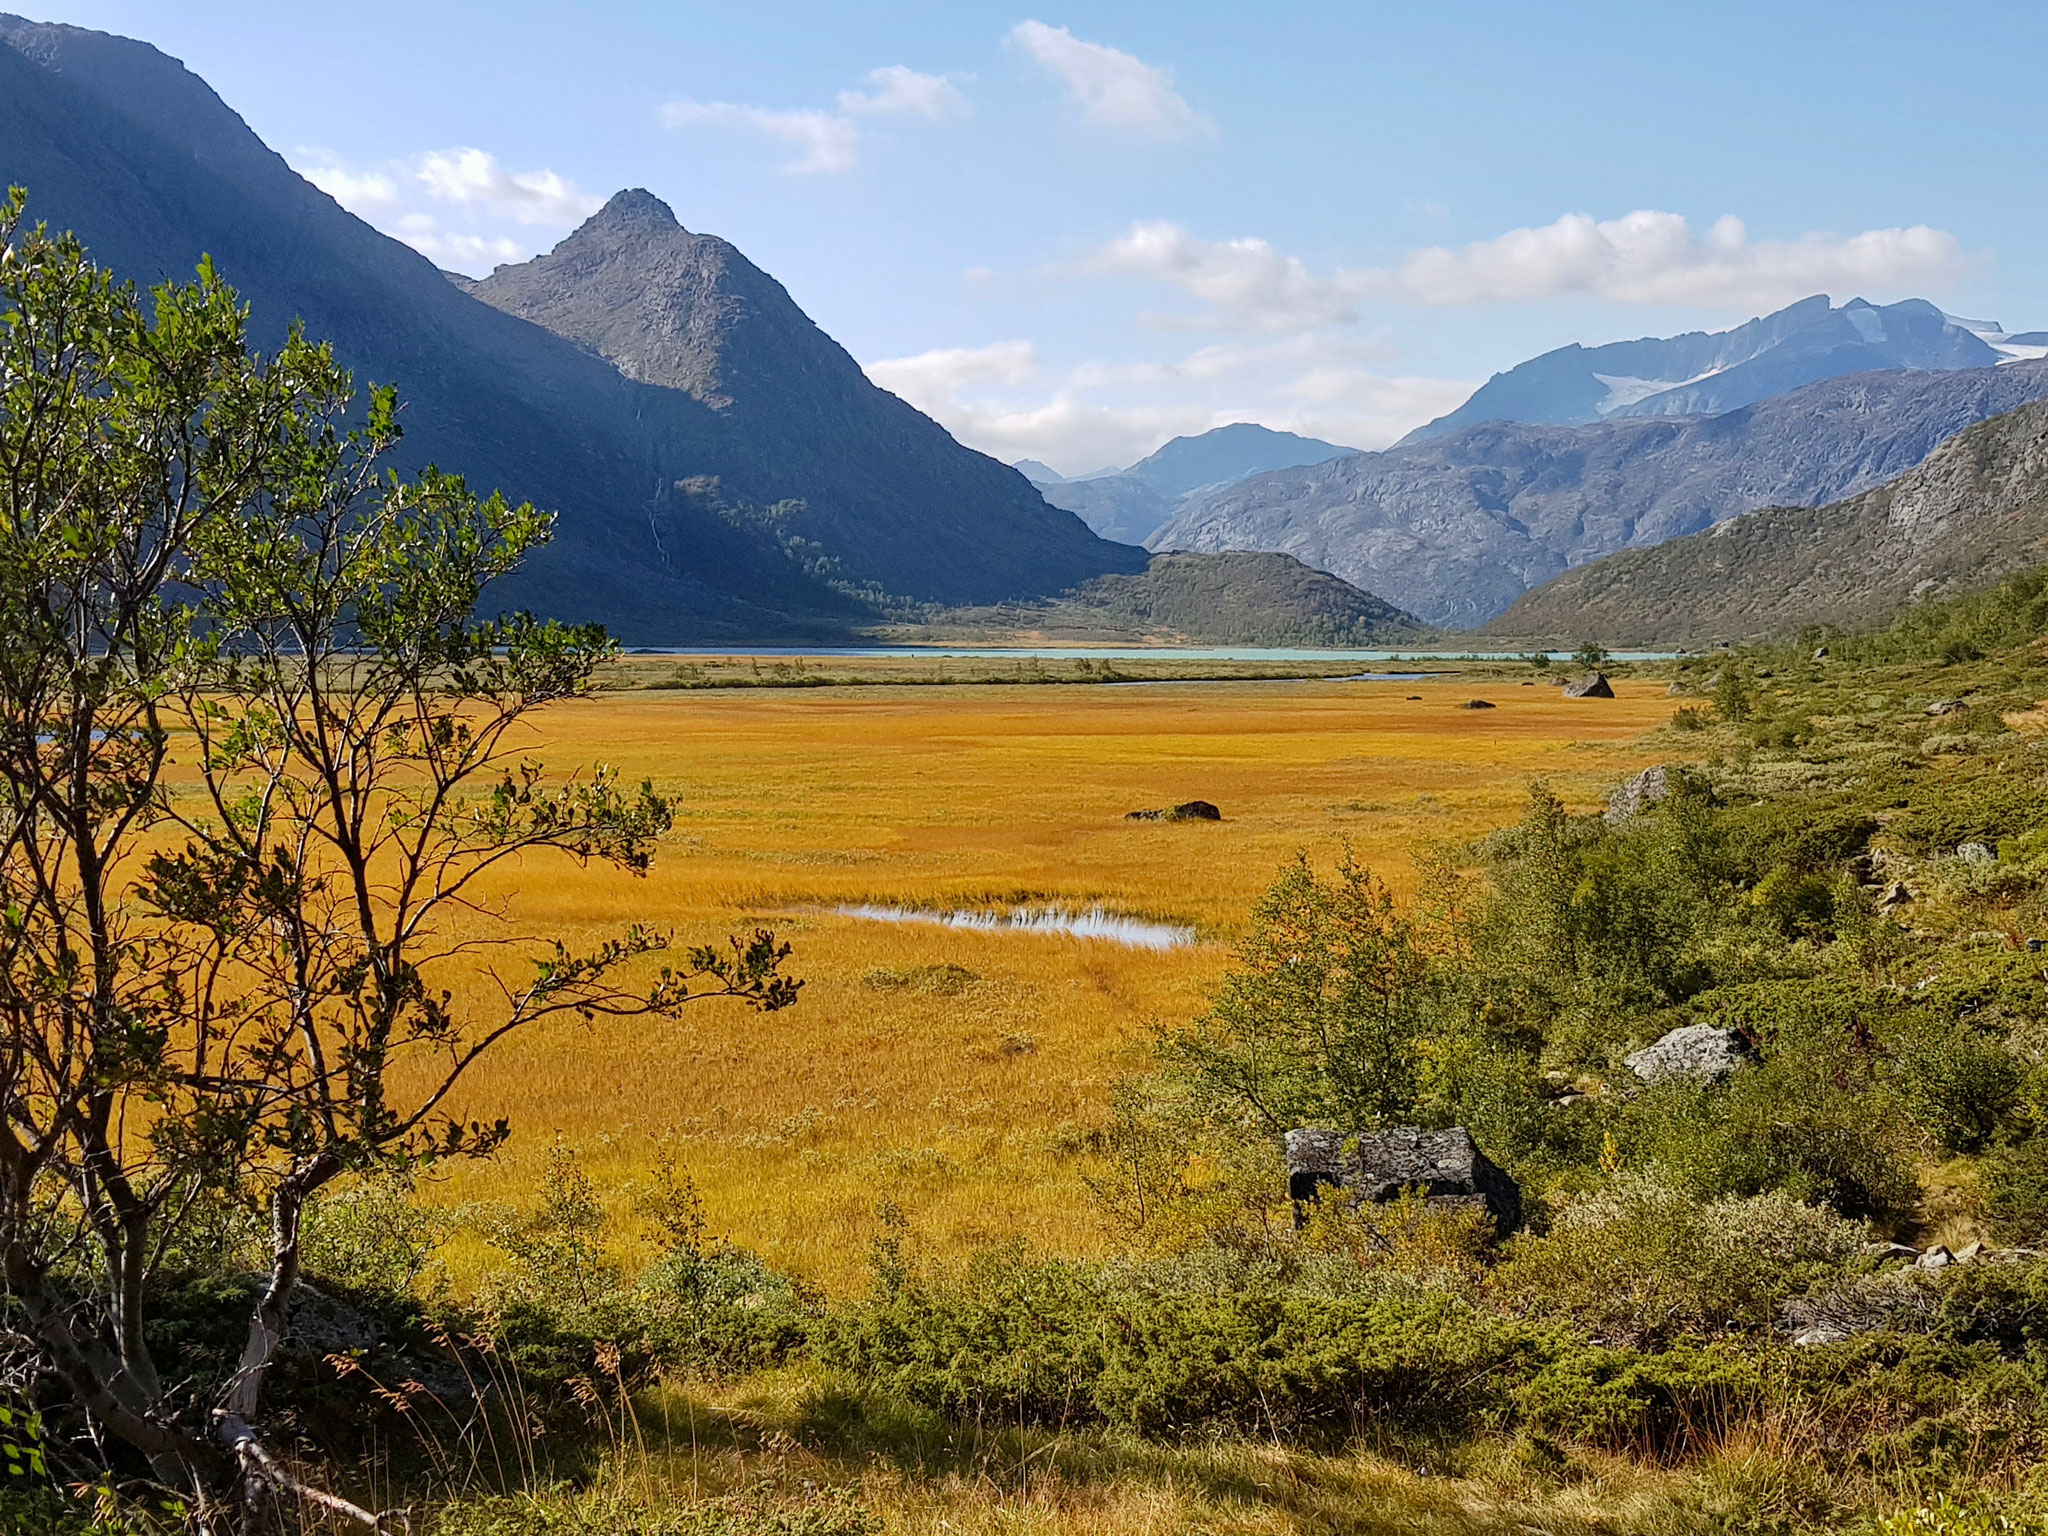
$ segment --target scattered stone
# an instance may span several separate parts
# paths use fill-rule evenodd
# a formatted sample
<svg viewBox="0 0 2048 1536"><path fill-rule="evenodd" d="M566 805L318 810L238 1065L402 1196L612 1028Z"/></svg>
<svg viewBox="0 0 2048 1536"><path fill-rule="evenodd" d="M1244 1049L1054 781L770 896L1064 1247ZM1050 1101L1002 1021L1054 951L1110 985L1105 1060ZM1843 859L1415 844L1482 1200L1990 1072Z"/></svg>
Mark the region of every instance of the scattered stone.
<svg viewBox="0 0 2048 1536"><path fill-rule="evenodd" d="M1682 682L1674 680L1667 687L1667 696L1683 696L1689 691Z"/></svg>
<svg viewBox="0 0 2048 1536"><path fill-rule="evenodd" d="M1973 1240L1962 1248L1955 1251L1953 1255L1954 1262L1958 1264L1968 1263L1985 1254L1985 1246L1980 1240Z"/></svg>
<svg viewBox="0 0 2048 1536"><path fill-rule="evenodd" d="M1343 1133L1305 1129L1290 1130L1285 1137L1290 1197L1298 1203L1316 1199L1325 1185L1346 1192L1353 1205L1390 1203L1408 1189L1418 1189L1430 1210L1483 1210L1493 1218L1498 1233L1504 1237L1520 1223L1521 1195L1515 1180L1481 1153L1465 1127L1434 1130L1399 1128L1361 1134L1350 1149Z"/></svg>
<svg viewBox="0 0 2048 1536"><path fill-rule="evenodd" d="M1609 679L1602 673L1597 671L1563 685L1563 698L1615 698Z"/></svg>
<svg viewBox="0 0 2048 1536"><path fill-rule="evenodd" d="M1610 824L1620 824L1639 814L1652 804L1663 801L1670 794L1670 771L1668 765L1659 764L1646 768L1612 791L1603 819Z"/></svg>
<svg viewBox="0 0 2048 1536"><path fill-rule="evenodd" d="M1830 658L1830 649L1826 646L1821 646L1816 649L1813 654L1812 659L1817 662L1826 660Z"/></svg>
<svg viewBox="0 0 2048 1536"><path fill-rule="evenodd" d="M1924 1270L1938 1270L1946 1268L1956 1262L1955 1257L1947 1247L1938 1245L1921 1253L1915 1267Z"/></svg>
<svg viewBox="0 0 2048 1536"><path fill-rule="evenodd" d="M1124 818L1128 820L1174 822L1191 820L1218 821L1222 819L1219 808L1210 802L1195 800L1168 808L1131 811Z"/></svg>
<svg viewBox="0 0 2048 1536"><path fill-rule="evenodd" d="M1626 1057L1625 1064L1641 1081L1651 1084L1671 1078L1682 1078L1702 1083L1714 1083L1726 1078L1751 1059L1748 1047L1736 1031L1696 1023L1671 1031L1652 1044Z"/></svg>
<svg viewBox="0 0 2048 1536"><path fill-rule="evenodd" d="M1958 699L1945 699L1936 701L1928 706L1925 713L1930 716L1942 716L1964 711L1967 707L1965 701Z"/></svg>
<svg viewBox="0 0 2048 1536"><path fill-rule="evenodd" d="M1977 866L1989 865L1996 862L1997 854L1984 843L1971 841L1960 844L1956 849L1957 857L1966 864Z"/></svg>
<svg viewBox="0 0 2048 1536"><path fill-rule="evenodd" d="M2031 953L2038 953L2048 946L2048 941L2033 937L2029 937L2024 940L2026 950Z"/></svg>
<svg viewBox="0 0 2048 1536"><path fill-rule="evenodd" d="M1758 669L1754 675L1758 679L1769 679L1774 677L1774 671L1770 669Z"/></svg>
<svg viewBox="0 0 2048 1536"><path fill-rule="evenodd" d="M1912 1262L1918 1259L1919 1251L1910 1245L1894 1242L1875 1242L1862 1245L1861 1252L1882 1262L1897 1260Z"/></svg>
<svg viewBox="0 0 2048 1536"><path fill-rule="evenodd" d="M1491 702L1481 699L1472 699L1465 702L1458 707L1469 710L1477 710L1492 709L1497 707Z"/></svg>
<svg viewBox="0 0 2048 1536"><path fill-rule="evenodd" d="M1902 880L1893 880L1878 901L1880 909L1890 909L1909 904L1915 899Z"/></svg>

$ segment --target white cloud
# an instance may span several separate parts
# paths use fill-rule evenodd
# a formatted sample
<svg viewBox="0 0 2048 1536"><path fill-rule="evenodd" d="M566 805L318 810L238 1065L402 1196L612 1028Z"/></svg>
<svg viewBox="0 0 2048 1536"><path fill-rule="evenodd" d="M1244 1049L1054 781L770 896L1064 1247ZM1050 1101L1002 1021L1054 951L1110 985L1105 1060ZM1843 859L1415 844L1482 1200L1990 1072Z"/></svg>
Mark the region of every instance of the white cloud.
<svg viewBox="0 0 2048 1536"><path fill-rule="evenodd" d="M1544 227L1519 229L1457 248L1439 246L1416 251L1393 269L1346 274L1342 281L1364 294L1436 305L1458 305L1582 295L1622 304L1768 307L1817 292L1866 289L1888 292L1952 282L1968 267L1964 252L1953 236L1925 225L1872 230L1843 238L1809 232L1795 240L1750 242L1743 220L1726 215L1700 235L1678 214L1642 209L1615 220L1597 221L1585 214L1569 214Z"/></svg>
<svg viewBox="0 0 2048 1536"><path fill-rule="evenodd" d="M1062 79L1088 122L1168 140L1202 137L1214 133L1214 123L1193 108L1175 89L1169 72L1112 47L1075 38L1068 29L1026 19L1013 28L1008 38L1036 61Z"/></svg>
<svg viewBox="0 0 2048 1536"><path fill-rule="evenodd" d="M674 129L708 126L736 127L754 131L793 146L799 154L781 168L793 174L834 174L849 171L857 164L863 135L860 119L899 118L938 119L968 111L967 98L949 78L919 72L899 64L873 69L866 78L867 90L848 90L837 95L838 112L812 108L776 109L725 102L671 101L657 112L663 126Z"/></svg>
<svg viewBox="0 0 2048 1536"><path fill-rule="evenodd" d="M1240 329L1296 329L1352 319L1356 301L1339 282L1315 277L1300 259L1285 255L1264 240L1251 237L1219 241L1200 240L1178 224L1162 220L1142 220L1083 262L1083 270L1149 279L1182 289L1210 306L1206 316L1184 318L1177 323L1224 324ZM1149 317L1161 323L1176 323L1171 317Z"/></svg>
<svg viewBox="0 0 2048 1536"><path fill-rule="evenodd" d="M857 116L906 115L936 119L964 112L969 108L965 95L945 76L922 73L901 65L890 65L871 71L867 79L871 91L842 91L837 98L841 112Z"/></svg>
<svg viewBox="0 0 2048 1536"><path fill-rule="evenodd" d="M528 259L539 247L529 234L514 235L506 228L567 230L597 210L602 202L550 168L520 173L506 168L492 153L472 147L452 147L362 166L352 165L330 150L305 147L294 152L293 163L298 172L344 207L448 269L479 275L497 264Z"/></svg>
<svg viewBox="0 0 2048 1536"><path fill-rule="evenodd" d="M1392 356L1378 340L1318 332L1267 342L1204 347L1174 361L1118 364L1090 361L1059 373L1047 368L1034 344L1018 339L976 348L943 349L867 364L868 376L938 419L961 441L1008 462L1029 455L1070 473L1136 461L1174 436L1247 420L1359 447L1380 447L1461 402L1474 387L1468 382L1380 375L1355 365Z"/></svg>
<svg viewBox="0 0 2048 1536"><path fill-rule="evenodd" d="M419 155L413 175L436 201L472 206L489 214L523 224L551 227L573 226L597 211L602 203L550 169L518 174L507 169L491 153L466 146Z"/></svg>
<svg viewBox="0 0 2048 1536"><path fill-rule="evenodd" d="M965 385L992 383L1014 384L1036 377L1040 365L1034 344L1021 340L1001 342L978 348L937 349L906 357L882 360L866 365L865 371L874 382L927 412L945 407Z"/></svg>
<svg viewBox="0 0 2048 1536"><path fill-rule="evenodd" d="M511 239L444 229L428 214L410 214L399 219L390 233L446 269L476 274L500 264L522 261L532 253Z"/></svg>
<svg viewBox="0 0 2048 1536"><path fill-rule="evenodd" d="M856 164L859 129L851 119L815 109L776 110L718 102L705 103L683 100L664 105L659 112L664 127L681 128L703 125L734 125L748 127L797 148L797 157L782 168L796 174L837 173L849 170Z"/></svg>
<svg viewBox="0 0 2048 1536"><path fill-rule="evenodd" d="M1925 225L1867 231L1847 238L1811 233L1790 241L1750 241L1742 220L1725 216L1700 235L1679 215L1645 209L1608 222L1577 214L1461 247L1420 248L1389 268L1338 269L1323 276L1259 238L1207 241L1168 221L1139 221L1080 264L1080 270L1139 277L1179 289L1204 303L1200 313L1147 317L1160 325L1290 331L1348 320L1363 302L1457 306L1586 297L1613 303L1767 310L1817 292L1896 294L1948 284L1967 271L1968 259L1954 236Z"/></svg>
<svg viewBox="0 0 2048 1536"><path fill-rule="evenodd" d="M398 186L391 176L378 171L354 172L337 163L303 165L299 171L309 181L344 207L360 215L394 206L399 202Z"/></svg>

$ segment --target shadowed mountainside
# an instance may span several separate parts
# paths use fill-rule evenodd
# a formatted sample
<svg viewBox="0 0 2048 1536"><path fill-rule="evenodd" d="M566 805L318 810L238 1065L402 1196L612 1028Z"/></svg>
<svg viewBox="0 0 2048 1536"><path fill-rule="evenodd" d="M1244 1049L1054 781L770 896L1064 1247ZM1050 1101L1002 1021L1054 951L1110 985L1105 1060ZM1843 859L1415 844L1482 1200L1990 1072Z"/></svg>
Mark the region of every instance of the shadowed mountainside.
<svg viewBox="0 0 2048 1536"><path fill-rule="evenodd" d="M1099 573L1142 569L1142 553L1096 539L1077 518L1046 505L1021 475L957 444L936 424L870 384L774 283L721 242L717 280L664 299L723 388L693 392L683 375L651 367L619 368L584 338L563 337L471 297L420 254L372 229L294 173L197 76L143 42L0 16L0 179L29 187L31 216L78 233L97 259L139 283L186 278L206 253L250 305L252 341L273 349L298 318L365 381L396 382L407 405L401 462L439 465L559 512L558 540L506 586L506 599L561 618L602 620L629 641L799 633L824 639L873 616L845 585L936 601L986 600L1060 590ZM786 384L808 387L784 402L767 392ZM659 203L628 193L628 209Z"/></svg>
<svg viewBox="0 0 2048 1536"><path fill-rule="evenodd" d="M1820 508L1771 507L1651 549L1627 551L1569 572L1520 600L1482 630L1490 636L1591 636L1610 644L1678 643L1756 637L1814 624L1859 625L1884 618L1913 601L1965 591L2048 561L2048 399L1977 424L1940 445L1921 465L1880 486Z"/></svg>
<svg viewBox="0 0 2048 1536"><path fill-rule="evenodd" d="M684 393L711 413L719 436L718 486L688 493L753 502L765 527L808 558L823 555L828 572L895 593L949 603L1054 590L1101 572L1144 568L1140 551L1102 542L1068 511L1049 506L1022 474L958 444L932 420L869 381L855 360L810 320L777 282L724 240L682 228L667 205L642 189L622 191L550 253L461 285L480 300L594 351L636 382Z"/></svg>

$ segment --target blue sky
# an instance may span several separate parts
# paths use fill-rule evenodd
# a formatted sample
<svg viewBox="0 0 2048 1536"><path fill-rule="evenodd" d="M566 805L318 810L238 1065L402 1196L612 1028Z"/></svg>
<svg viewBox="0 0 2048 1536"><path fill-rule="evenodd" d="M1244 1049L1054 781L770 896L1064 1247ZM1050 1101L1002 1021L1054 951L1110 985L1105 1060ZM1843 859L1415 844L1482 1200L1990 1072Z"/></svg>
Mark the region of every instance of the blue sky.
<svg viewBox="0 0 2048 1536"><path fill-rule="evenodd" d="M997 457L1037 456L1070 473L1134 459L1171 435L1245 418L1372 448L1453 405L1489 374L1557 344L1725 326L1815 291L1882 302L1917 295L2016 331L2048 325L2048 111L2037 75L2048 50L2048 6L2037 3L1509 4L838 4L364 3L345 8L133 0L48 0L31 14L145 38L200 72L271 145L372 222L471 272L548 248L611 190L644 184L691 228L724 235L769 271L879 379Z"/></svg>

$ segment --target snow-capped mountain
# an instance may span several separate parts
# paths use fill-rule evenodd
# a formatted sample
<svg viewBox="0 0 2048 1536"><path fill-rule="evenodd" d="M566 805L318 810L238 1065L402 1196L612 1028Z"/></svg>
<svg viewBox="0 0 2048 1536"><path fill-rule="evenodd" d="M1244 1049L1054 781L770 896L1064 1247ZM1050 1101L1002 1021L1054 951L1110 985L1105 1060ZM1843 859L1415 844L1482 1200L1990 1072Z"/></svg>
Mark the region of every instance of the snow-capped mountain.
<svg viewBox="0 0 2048 1536"><path fill-rule="evenodd" d="M1457 410L1410 433L1405 442L1427 441L1486 420L1571 425L1622 417L1715 414L1750 405L1828 378L1884 369L1944 370L1985 367L2045 355L2048 332L2009 334L1994 322L1961 320L1920 299L1878 307L1858 298L1836 307L1826 295L1816 295L1727 331L1558 348L1494 376Z"/></svg>

